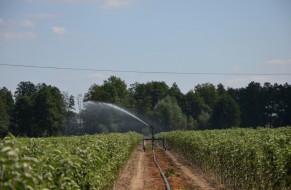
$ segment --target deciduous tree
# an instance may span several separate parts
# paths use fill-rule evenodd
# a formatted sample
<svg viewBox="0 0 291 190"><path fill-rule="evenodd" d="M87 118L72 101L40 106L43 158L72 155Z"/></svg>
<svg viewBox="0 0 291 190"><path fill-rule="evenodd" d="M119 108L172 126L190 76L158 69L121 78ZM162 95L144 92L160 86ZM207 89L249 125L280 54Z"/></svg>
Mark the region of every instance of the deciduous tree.
<svg viewBox="0 0 291 190"><path fill-rule="evenodd" d="M165 126L160 130L164 131L173 130L186 130L187 128L187 118L183 113L176 100L174 97L166 96L164 99L160 100L156 106L155 107L155 115L158 121L160 127L161 126Z"/></svg>
<svg viewBox="0 0 291 190"><path fill-rule="evenodd" d="M240 113L239 108L236 102L228 95L224 95L220 97L219 97L215 104L214 105L213 112L211 118L211 128L214 129L222 129L234 127L238 127L240 122Z"/></svg>

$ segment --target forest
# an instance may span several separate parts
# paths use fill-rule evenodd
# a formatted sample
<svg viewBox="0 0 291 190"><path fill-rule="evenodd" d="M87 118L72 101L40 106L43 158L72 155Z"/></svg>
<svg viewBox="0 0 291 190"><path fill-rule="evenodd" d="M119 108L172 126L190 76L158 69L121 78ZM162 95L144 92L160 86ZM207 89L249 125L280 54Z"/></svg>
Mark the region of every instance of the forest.
<svg viewBox="0 0 291 190"><path fill-rule="evenodd" d="M291 125L291 87L288 83L278 84L250 82L246 87L238 88L225 87L221 84L215 85L208 83L198 84L184 95L175 82L170 88L164 81L153 81L145 83L135 83L128 86L122 79L112 75L100 85L93 83L86 93L74 96L55 87L44 83L34 84L29 81L23 81L18 84L14 93L5 87L0 87L0 136L4 138L9 132L17 136L32 137L40 137L70 135L135 131L145 134L149 134L149 128L137 120L125 114L106 106L101 102L114 104L131 112L149 124L154 126L155 132L178 130L201 130L235 128L277 127Z"/></svg>

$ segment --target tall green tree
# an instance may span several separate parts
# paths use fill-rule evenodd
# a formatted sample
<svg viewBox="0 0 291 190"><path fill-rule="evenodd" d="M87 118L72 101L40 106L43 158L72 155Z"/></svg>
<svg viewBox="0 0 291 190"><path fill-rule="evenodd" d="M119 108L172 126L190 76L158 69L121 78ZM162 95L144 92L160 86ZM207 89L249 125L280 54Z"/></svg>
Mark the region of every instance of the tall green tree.
<svg viewBox="0 0 291 190"><path fill-rule="evenodd" d="M291 125L291 94L291 85L287 83L286 82L283 86L280 97L284 103L284 113L283 111L281 115L280 113L280 119L282 119L282 125L284 126Z"/></svg>
<svg viewBox="0 0 291 190"><path fill-rule="evenodd" d="M128 95L127 86L125 82L119 78L115 76L111 76L106 81L105 79L103 85L101 85L93 84L85 95L84 101L95 101L102 102L111 103L123 106L127 106L128 104Z"/></svg>
<svg viewBox="0 0 291 190"><path fill-rule="evenodd" d="M224 129L234 127L238 127L240 122L240 112L239 107L235 101L228 95L224 95L220 97L219 97L214 106L213 111L211 118L211 128L214 129Z"/></svg>
<svg viewBox="0 0 291 190"><path fill-rule="evenodd" d="M65 120L66 111L64 99L59 89L56 87L44 84L44 83L36 85L30 82L20 82L17 87L15 93L16 101L15 106L13 112L13 126L12 131L17 135L38 137L41 136L50 136L58 134Z"/></svg>
<svg viewBox="0 0 291 190"><path fill-rule="evenodd" d="M15 92L14 95L16 99L16 100L21 97L26 96L30 97L34 95L35 94L37 90L37 86L31 82L29 81L23 81L18 84Z"/></svg>
<svg viewBox="0 0 291 190"><path fill-rule="evenodd" d="M161 100L168 95L169 88L165 82L164 82L153 81L146 84L148 89L150 90L152 104L152 108L154 108L157 103Z"/></svg>
<svg viewBox="0 0 291 190"><path fill-rule="evenodd" d="M0 89L0 136L4 136L8 130L9 127L11 122L11 117L14 104L14 100L13 100L11 92L5 87L1 88Z"/></svg>
<svg viewBox="0 0 291 190"><path fill-rule="evenodd" d="M290 96L287 96L291 94L288 90L288 88L290 92L290 87L288 84L280 85L275 83L274 85L273 85L269 83L265 83L261 91L263 104L264 106L264 116L263 121L265 125L273 127L288 125L289 122L285 122L288 117L289 119L291 115L290 112ZM289 110L289 115L288 113Z"/></svg>
<svg viewBox="0 0 291 190"><path fill-rule="evenodd" d="M210 117L211 117L209 113L204 111L203 111L198 115L197 122L197 128L198 130L202 130L211 129L210 122Z"/></svg>
<svg viewBox="0 0 291 190"><path fill-rule="evenodd" d="M220 96L225 95L227 92L223 85L223 83L222 85L221 83L217 85L217 91L216 89L218 96Z"/></svg>
<svg viewBox="0 0 291 190"><path fill-rule="evenodd" d="M128 104L128 95L127 86L125 82L119 78L114 76L110 76L107 81L106 79L104 82L103 87L108 97L107 98L109 99L109 103L112 103L123 106L127 106Z"/></svg>
<svg viewBox="0 0 291 190"><path fill-rule="evenodd" d="M13 124L11 127L11 132L18 135L22 136L26 136L30 137L33 136L33 129L35 126L35 113L33 107L34 101L32 97L24 95L25 96L22 96L17 98L13 112Z"/></svg>
<svg viewBox="0 0 291 190"><path fill-rule="evenodd" d="M18 84L15 93L14 91L15 100L16 100L14 109L13 110L13 123L10 130L13 134L23 136L33 136L33 128L35 125L35 118L33 106L34 102L34 99L37 94L37 86L31 82L29 81L23 81Z"/></svg>
<svg viewBox="0 0 291 190"><path fill-rule="evenodd" d="M198 94L193 92L194 91L189 91L186 95L186 100L187 102L185 111L187 115L193 117L195 119L197 119L199 115L200 115L203 110L204 112L209 110L208 106L204 103L204 99Z"/></svg>
<svg viewBox="0 0 291 190"><path fill-rule="evenodd" d="M155 115L159 124L159 126L164 126L159 130L163 131L176 130L186 130L187 128L187 118L183 113L175 98L170 96L166 96L166 97L159 101L155 107Z"/></svg>
<svg viewBox="0 0 291 190"><path fill-rule="evenodd" d="M152 104L150 91L147 86L146 84L137 83L137 82L135 83L130 85L129 91L131 104L136 112L142 114L147 114L151 112L152 110Z"/></svg>
<svg viewBox="0 0 291 190"><path fill-rule="evenodd" d="M129 93L133 100L133 106L136 111L141 114L146 114L150 119L153 115L153 111L155 106L158 102L159 101L168 95L169 89L169 88L165 82L152 81L145 84L135 83L129 88Z"/></svg>
<svg viewBox="0 0 291 190"><path fill-rule="evenodd" d="M40 90L35 98L35 102L34 106L35 114L36 127L34 132L38 135L43 136L47 136L58 135L60 131L60 129L63 124L65 120L66 113L66 109L64 99L59 89L55 87L49 85L44 87Z"/></svg>
<svg viewBox="0 0 291 190"><path fill-rule="evenodd" d="M195 92L196 93L204 99L204 103L210 107L212 109L218 97L218 94L214 85L210 83L202 83L204 84L200 84L196 85L194 90Z"/></svg>
<svg viewBox="0 0 291 190"><path fill-rule="evenodd" d="M263 126L264 124L264 111L265 111L263 99L262 94L262 87L260 83L252 82L251 81L246 88L240 90L239 100L240 102L239 103L241 111L241 126L246 127L252 127Z"/></svg>
<svg viewBox="0 0 291 190"><path fill-rule="evenodd" d="M184 114L187 114L188 108L186 96L182 93L180 89L176 83L173 83L173 84L170 89L169 88L168 95L169 95L173 97L177 100L177 102L181 108Z"/></svg>

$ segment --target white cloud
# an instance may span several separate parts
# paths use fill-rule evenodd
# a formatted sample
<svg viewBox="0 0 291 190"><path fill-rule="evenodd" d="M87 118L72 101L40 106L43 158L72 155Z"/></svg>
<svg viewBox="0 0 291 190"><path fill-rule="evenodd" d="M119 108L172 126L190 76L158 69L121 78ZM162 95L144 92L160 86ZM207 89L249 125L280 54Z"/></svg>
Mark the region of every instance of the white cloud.
<svg viewBox="0 0 291 190"><path fill-rule="evenodd" d="M97 4L98 7L102 9L108 10L109 9L116 9L126 7L132 5L138 1L140 0L41 0L43 1L35 0L26 0L29 1L31 3L38 3L42 2L42 3L46 2L61 3L65 4L84 3L92 3ZM39 15L34 15L34 17L43 18L43 17L47 17L49 15L45 15L37 14Z"/></svg>
<svg viewBox="0 0 291 190"><path fill-rule="evenodd" d="M44 3L48 3L46 2L52 3L50 2L57 3L77 3L92 2L98 2L101 0L41 0L43 1L37 0L27 0L28 2L33 3L41 3L39 2Z"/></svg>
<svg viewBox="0 0 291 190"><path fill-rule="evenodd" d="M256 70L257 70L263 73L290 73L291 71L291 59L285 59L287 60L279 59L272 59L274 60L270 60L256 66Z"/></svg>
<svg viewBox="0 0 291 190"><path fill-rule="evenodd" d="M30 14L30 17L36 19L44 20L49 19L55 19L60 18L60 16L56 14L52 13L37 13L35 14Z"/></svg>
<svg viewBox="0 0 291 190"><path fill-rule="evenodd" d="M57 35L66 35L68 33L66 29L64 27L60 26L53 26L52 28L52 32Z"/></svg>
<svg viewBox="0 0 291 190"><path fill-rule="evenodd" d="M19 26L28 27L32 27L34 24L29 20L25 20L22 22L21 23L16 21L13 19L6 19L4 22L4 19L0 17L0 27L2 24L3 28L1 30L0 35L0 39L9 40L28 40L35 39L36 37L36 33L28 31L28 32L17 31L19 27Z"/></svg>
<svg viewBox="0 0 291 190"><path fill-rule="evenodd" d="M80 35L80 38L83 39L88 39L89 36L88 36L84 34Z"/></svg>
<svg viewBox="0 0 291 190"><path fill-rule="evenodd" d="M25 40L34 39L36 38L36 34L32 32L23 32L25 33L17 32L6 32L2 34L1 35L1 39L10 40Z"/></svg>
<svg viewBox="0 0 291 190"><path fill-rule="evenodd" d="M0 26L4 25L4 19L0 17Z"/></svg>
<svg viewBox="0 0 291 190"><path fill-rule="evenodd" d="M34 23L30 20L24 20L21 24L21 26L26 27L33 27L34 25Z"/></svg>
<svg viewBox="0 0 291 190"><path fill-rule="evenodd" d="M274 60L267 61L265 64L266 65L278 66L278 65L282 66L283 65L291 65L291 59L289 60L274 59Z"/></svg>
<svg viewBox="0 0 291 190"><path fill-rule="evenodd" d="M135 0L105 0L104 4L103 4L102 8L107 9L115 9L129 6L135 3L137 1Z"/></svg>

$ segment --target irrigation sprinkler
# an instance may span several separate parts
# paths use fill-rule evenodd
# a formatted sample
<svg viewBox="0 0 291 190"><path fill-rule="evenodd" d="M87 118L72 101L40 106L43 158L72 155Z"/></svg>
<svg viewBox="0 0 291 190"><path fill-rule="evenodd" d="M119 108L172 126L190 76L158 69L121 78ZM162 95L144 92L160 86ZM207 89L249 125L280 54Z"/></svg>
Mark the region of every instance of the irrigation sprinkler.
<svg viewBox="0 0 291 190"><path fill-rule="evenodd" d="M154 162L157 167L158 168L161 175L165 184L166 190L171 190L171 188L166 176L165 175L162 169L158 163L156 157L154 149L154 142L157 141L161 141L163 142L163 146L164 150L166 150L164 140L164 138L155 138L154 133L154 127L151 125L148 126L151 128L151 134L152 134L151 138L143 138L143 147L144 153L145 151L145 144L144 142L147 141L151 141L152 143L152 150Z"/></svg>
<svg viewBox="0 0 291 190"><path fill-rule="evenodd" d="M151 128L151 138L143 138L143 149L145 153L145 141L151 141L152 143L152 149L154 161L159 170L161 175L163 179L165 184L166 190L171 190L169 183L166 177L158 163L156 159L154 148L154 142L157 141L162 141L164 150L166 150L165 146L165 142L164 138L155 138L154 133L154 128L153 126L148 124L133 114L129 112L124 109L113 104L101 102L89 102L89 105L91 105L106 106L107 108L111 108L124 113L139 121L145 125Z"/></svg>
<svg viewBox="0 0 291 190"><path fill-rule="evenodd" d="M157 141L162 141L164 151L165 149L166 151L165 142L164 138L155 138L154 133L154 127L151 125L148 126L151 128L151 138L143 138L143 149L145 153L145 141L151 141L152 143L151 142L152 146L152 151L154 148L154 142Z"/></svg>

